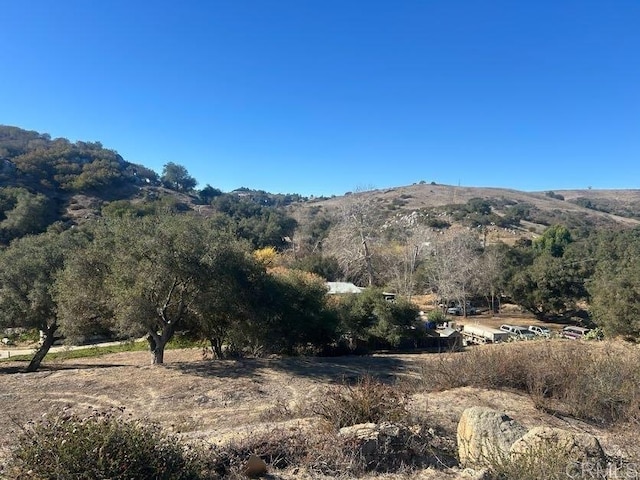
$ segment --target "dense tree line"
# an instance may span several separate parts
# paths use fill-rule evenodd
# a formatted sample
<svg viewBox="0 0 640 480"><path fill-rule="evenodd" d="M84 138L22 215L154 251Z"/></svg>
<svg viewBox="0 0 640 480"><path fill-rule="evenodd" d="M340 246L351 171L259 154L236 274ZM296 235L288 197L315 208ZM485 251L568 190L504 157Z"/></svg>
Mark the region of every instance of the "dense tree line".
<svg viewBox="0 0 640 480"><path fill-rule="evenodd" d="M416 335L408 328L418 315L410 304L399 304L386 308L382 295L365 306L336 304L329 300L324 278L296 269L269 266L264 258L255 254L250 242L237 237L222 216L208 219L196 215L166 214L140 217L115 217L87 223L81 228L26 236L14 241L0 253L0 327L34 327L44 333L43 343L27 369L36 370L54 341L62 334L70 339L106 332L118 338L147 338L154 363L162 363L165 347L178 330L209 341L214 355L221 356L226 352L275 352L292 354L306 351L319 352L338 347L347 338L357 338L369 345L397 345L403 335ZM352 330L352 310L365 321Z"/></svg>
<svg viewBox="0 0 640 480"><path fill-rule="evenodd" d="M122 338L146 336L155 362L162 363L164 348L176 331L187 330L209 342L215 357L231 351L317 352L337 347L341 342L373 348L415 342L417 313L409 300L414 294L435 293L444 300L466 306L471 300L498 311L501 301L512 301L542 320L580 321L602 327L606 333L636 340L640 334L638 319L640 229L602 230L587 221L562 223L562 216L548 216L549 227L533 241L522 240L513 245L487 245L486 232L489 225L513 226L540 213L533 206L504 200L475 198L451 210L452 219L467 227L457 233L439 234L452 226L438 217L418 216L419 221L409 225L389 223L366 191L348 195L335 213L311 207L304 218L293 219L284 207L303 198L242 188L227 194L209 185L196 191L197 182L181 164L167 162L161 175L129 163L97 142L72 142L10 127L0 129L0 326L25 326L45 332L44 342L29 368L35 369L57 336L64 335L70 339L101 332ZM105 201L96 218L77 225L60 221L61 200L66 192L103 194ZM325 280L346 280L368 288L366 294L337 301L326 296ZM112 197L124 185L151 185L158 187L133 197ZM382 301L382 288L399 293L401 299L394 304ZM194 205L207 206L200 215Z"/></svg>

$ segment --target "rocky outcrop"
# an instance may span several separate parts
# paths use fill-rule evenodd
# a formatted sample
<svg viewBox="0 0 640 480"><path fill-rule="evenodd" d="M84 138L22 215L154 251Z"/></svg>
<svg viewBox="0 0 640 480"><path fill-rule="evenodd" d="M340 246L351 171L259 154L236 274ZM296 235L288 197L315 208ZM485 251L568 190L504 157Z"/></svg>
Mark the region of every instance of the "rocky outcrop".
<svg viewBox="0 0 640 480"><path fill-rule="evenodd" d="M392 455L394 459L407 461L413 455L411 439L414 433L405 426L389 422L383 422L379 424L371 423L359 424L347 427L341 428L338 435L354 447L362 457L367 465L375 463L386 462L387 455Z"/></svg>
<svg viewBox="0 0 640 480"><path fill-rule="evenodd" d="M338 435L347 451L355 452L363 463L365 468L380 471L392 471L404 465L422 466L446 464L452 466L456 464L456 459L450 454L450 450L443 449L434 431L418 425L407 425L390 422L381 422L380 424L366 423L341 428Z"/></svg>
<svg viewBox="0 0 640 480"><path fill-rule="evenodd" d="M585 470L596 471L607 466L607 457L597 438L590 434L543 426L535 427L529 430L502 412L484 407L471 407L464 411L458 424L457 437L460 464L468 474L478 473L480 479L486 472L483 467L508 475L525 470L536 478L542 478L552 472L581 472Z"/></svg>
<svg viewBox="0 0 640 480"><path fill-rule="evenodd" d="M461 465L466 466L480 465L494 462L509 455L510 449L513 443L524 435L527 431L525 427L502 412L484 407L471 407L464 411L458 424L457 433L457 439L459 458Z"/></svg>
<svg viewBox="0 0 640 480"><path fill-rule="evenodd" d="M597 438L592 435L585 433L573 432L558 428L546 427L534 427L521 438L514 442L510 449L510 454L513 460L517 461L519 456L533 456L542 458L555 456L568 464L579 464L604 465L606 461L606 456Z"/></svg>

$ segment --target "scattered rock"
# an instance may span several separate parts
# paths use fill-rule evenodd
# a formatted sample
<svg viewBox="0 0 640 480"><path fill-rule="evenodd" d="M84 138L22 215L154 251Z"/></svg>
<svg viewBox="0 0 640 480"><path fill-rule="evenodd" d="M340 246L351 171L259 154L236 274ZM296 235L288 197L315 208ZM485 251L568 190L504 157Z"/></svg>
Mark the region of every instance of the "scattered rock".
<svg viewBox="0 0 640 480"><path fill-rule="evenodd" d="M480 465L488 463L489 461L507 457L513 443L524 435L527 431L525 427L502 412L484 407L471 407L464 411L458 424L457 433L458 452L461 465L466 466Z"/></svg>
<svg viewBox="0 0 640 480"><path fill-rule="evenodd" d="M423 454L425 444L419 435L406 426L389 422L383 422L379 424L371 423L359 424L341 428L338 435L343 438L345 443L358 452L368 467L375 465L378 469L390 468L394 465L402 463L406 464L419 462Z"/></svg>

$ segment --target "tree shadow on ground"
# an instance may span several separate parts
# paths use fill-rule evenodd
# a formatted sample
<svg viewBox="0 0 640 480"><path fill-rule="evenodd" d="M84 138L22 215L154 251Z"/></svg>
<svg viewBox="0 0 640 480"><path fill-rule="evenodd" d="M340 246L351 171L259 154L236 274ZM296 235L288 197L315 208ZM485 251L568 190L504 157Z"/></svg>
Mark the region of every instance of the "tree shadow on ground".
<svg viewBox="0 0 640 480"><path fill-rule="evenodd" d="M353 383L365 376L371 376L383 382L391 383L401 376L410 375L416 371L416 367L410 361L403 359L400 355L388 356L383 355L361 356L352 355L335 357L288 357L266 358L246 358L231 360L205 360L194 362L181 362L166 364L165 368L177 370L181 373L203 377L232 378L252 377L272 370L298 377L328 382L343 383Z"/></svg>
<svg viewBox="0 0 640 480"><path fill-rule="evenodd" d="M52 372L70 370L80 370L101 369L117 367L126 367L131 365L119 364L100 364L92 363L94 364L71 363L49 364L44 364L35 372L25 372L28 362L24 362L23 366L19 364L0 365L0 375L5 374L30 373L34 374L46 372Z"/></svg>

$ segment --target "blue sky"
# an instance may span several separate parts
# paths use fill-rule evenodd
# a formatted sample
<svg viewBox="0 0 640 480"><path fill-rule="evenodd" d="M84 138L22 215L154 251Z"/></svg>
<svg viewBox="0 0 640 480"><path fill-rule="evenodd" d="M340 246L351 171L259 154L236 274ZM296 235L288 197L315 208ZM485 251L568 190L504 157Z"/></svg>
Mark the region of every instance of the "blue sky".
<svg viewBox="0 0 640 480"><path fill-rule="evenodd" d="M228 191L241 186L279 193L338 195L360 188L386 188L424 181L458 185L504 187L530 191L575 188L640 188L640 3L636 0L525 1L429 0L378 1L312 0L145 1L31 0L3 2L0 35L0 123L76 140L99 141L129 160L160 172L167 161L183 164L198 181Z"/></svg>

